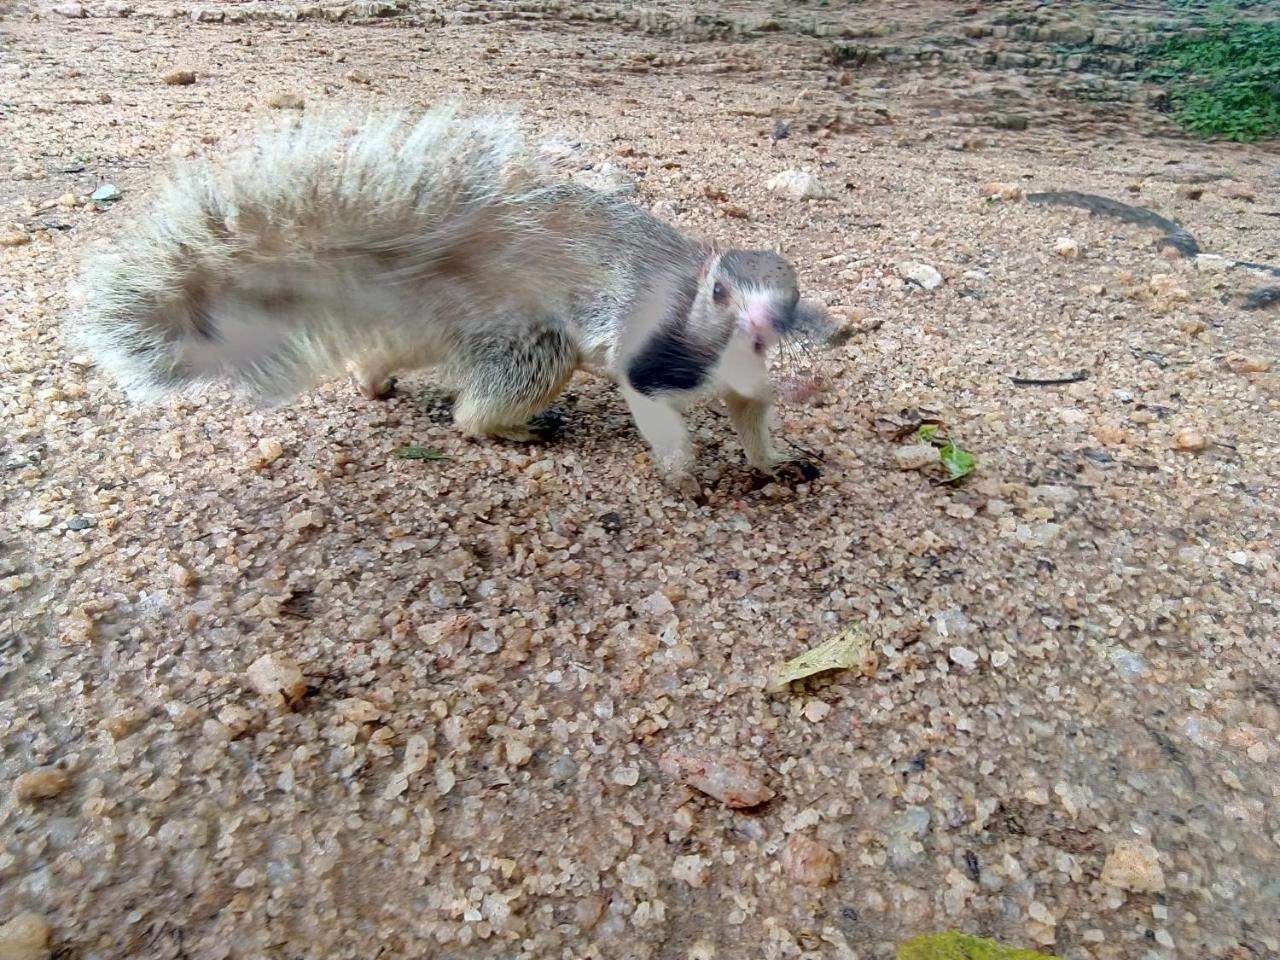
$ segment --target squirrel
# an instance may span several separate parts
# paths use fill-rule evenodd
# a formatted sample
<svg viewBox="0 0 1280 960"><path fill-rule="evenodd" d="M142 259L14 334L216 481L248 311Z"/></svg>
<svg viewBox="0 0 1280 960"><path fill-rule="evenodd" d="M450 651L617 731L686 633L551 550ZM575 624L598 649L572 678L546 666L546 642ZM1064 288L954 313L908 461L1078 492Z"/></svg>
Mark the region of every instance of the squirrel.
<svg viewBox="0 0 1280 960"><path fill-rule="evenodd" d="M389 395L398 372L435 367L453 396L455 423L466 435L524 441L545 438L548 409L578 369L603 374L618 384L663 480L690 491L692 458L682 412L695 398L720 396L751 466L770 473L793 463L807 480L818 474L809 462L780 453L771 442L769 419L773 401L766 365L769 349L790 338L825 330L826 312L800 298L794 266L772 251L721 248L692 238L628 200L589 188L559 174L546 150L530 144L518 114L493 111L467 115L449 105L413 115L398 111L358 117L310 110L293 122L260 128L248 143L221 158L183 163L158 191L147 214L85 260L69 334L135 401L145 403L221 381L265 405L286 402L326 378L347 372L367 399Z"/></svg>

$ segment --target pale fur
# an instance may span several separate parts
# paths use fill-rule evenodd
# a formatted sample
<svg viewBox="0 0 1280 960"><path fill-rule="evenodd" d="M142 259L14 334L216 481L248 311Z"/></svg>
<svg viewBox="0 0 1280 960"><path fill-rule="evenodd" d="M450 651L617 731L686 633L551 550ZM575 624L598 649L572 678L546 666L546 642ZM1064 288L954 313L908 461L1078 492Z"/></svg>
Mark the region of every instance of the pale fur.
<svg viewBox="0 0 1280 960"><path fill-rule="evenodd" d="M455 418L467 433L526 438L525 422L551 402L577 368L597 369L620 380L639 426L670 473L687 467L688 446L676 407L686 393L711 391L755 401L729 401L752 463L767 467L781 459L768 444L768 397L762 359L727 348L726 319L709 301L717 254L624 200L585 189L561 177L525 139L518 118L497 112L462 116L447 106L415 118L400 113L360 117L310 109L296 121L269 126L218 162L186 162L151 199L146 215L120 232L113 246L90 255L79 285L80 305L71 318L71 336L136 400L149 401L214 382L228 382L263 402L282 402L347 368L367 395L381 393L395 372L437 365L457 395ZM626 382L628 360L675 322L680 345L717 354L700 389L642 395Z"/></svg>

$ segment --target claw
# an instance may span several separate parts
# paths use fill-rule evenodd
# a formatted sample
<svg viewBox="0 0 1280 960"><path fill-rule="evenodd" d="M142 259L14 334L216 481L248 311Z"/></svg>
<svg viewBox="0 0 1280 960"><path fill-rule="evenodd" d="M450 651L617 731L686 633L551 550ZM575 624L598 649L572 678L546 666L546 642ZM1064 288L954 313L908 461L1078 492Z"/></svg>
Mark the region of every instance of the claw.
<svg viewBox="0 0 1280 960"><path fill-rule="evenodd" d="M395 391L397 380L394 376L387 378L379 384L373 383L354 374L351 379L359 395L368 401L388 399Z"/></svg>
<svg viewBox="0 0 1280 960"><path fill-rule="evenodd" d="M552 408L536 415L529 420L527 426L530 433L539 440L550 441L558 439L563 435L565 428L565 417L558 409Z"/></svg>
<svg viewBox="0 0 1280 960"><path fill-rule="evenodd" d="M809 483L821 477L821 470L813 463L807 459L796 459L780 464L775 471L775 475L779 480L796 483Z"/></svg>

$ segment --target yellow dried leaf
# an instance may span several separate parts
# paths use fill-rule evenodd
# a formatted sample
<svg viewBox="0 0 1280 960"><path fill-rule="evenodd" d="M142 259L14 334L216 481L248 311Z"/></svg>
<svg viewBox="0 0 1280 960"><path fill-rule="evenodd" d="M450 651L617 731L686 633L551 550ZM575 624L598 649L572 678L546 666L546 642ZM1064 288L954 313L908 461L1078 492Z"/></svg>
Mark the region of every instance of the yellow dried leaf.
<svg viewBox="0 0 1280 960"><path fill-rule="evenodd" d="M846 670L860 665L864 666L874 659L871 649L871 639L859 628L853 627L773 669L766 690L773 694L786 689L789 683L831 670Z"/></svg>

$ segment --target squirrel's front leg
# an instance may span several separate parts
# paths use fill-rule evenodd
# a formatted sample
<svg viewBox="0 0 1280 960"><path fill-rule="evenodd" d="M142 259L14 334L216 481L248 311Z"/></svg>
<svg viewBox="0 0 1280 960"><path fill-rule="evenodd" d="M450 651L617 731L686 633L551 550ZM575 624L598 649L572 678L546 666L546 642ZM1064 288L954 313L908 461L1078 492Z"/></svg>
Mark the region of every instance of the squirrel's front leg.
<svg viewBox="0 0 1280 960"><path fill-rule="evenodd" d="M622 391L637 427L649 446L654 463L663 482L685 495L696 496L702 491L692 473L693 461L687 429L678 410L663 401L646 396L628 385L623 385Z"/></svg>
<svg viewBox="0 0 1280 960"><path fill-rule="evenodd" d="M722 396L732 424L751 466L764 471L770 471L787 458L777 452L772 443L769 419L773 403L769 397L751 397L728 391Z"/></svg>
<svg viewBox="0 0 1280 960"><path fill-rule="evenodd" d="M773 406L772 395L746 396L727 390L722 397L728 411L731 421L750 464L757 469L772 474L785 465L793 467L800 480L806 481L816 479L819 475L818 468L806 459L793 455L779 452L773 445L769 421Z"/></svg>

